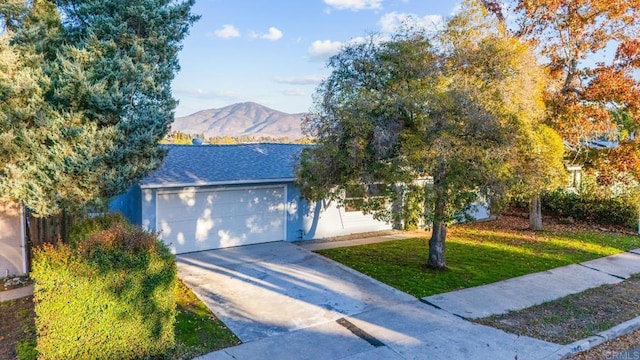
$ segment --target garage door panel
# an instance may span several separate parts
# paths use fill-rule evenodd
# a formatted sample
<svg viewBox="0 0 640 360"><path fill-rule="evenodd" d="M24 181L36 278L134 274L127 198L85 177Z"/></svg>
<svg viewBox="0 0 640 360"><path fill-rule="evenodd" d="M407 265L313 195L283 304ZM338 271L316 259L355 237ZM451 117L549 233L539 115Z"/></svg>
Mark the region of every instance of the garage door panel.
<svg viewBox="0 0 640 360"><path fill-rule="evenodd" d="M265 242L283 240L285 225L285 204L284 187L261 188L237 190L195 191L187 188L183 191L157 194L157 227L163 240L170 245L175 252L179 253Z"/></svg>
<svg viewBox="0 0 640 360"><path fill-rule="evenodd" d="M162 209L161 213L163 214L162 219L167 221L176 222L186 222L191 221L195 218L206 216L207 209L198 208L180 207L169 207Z"/></svg>

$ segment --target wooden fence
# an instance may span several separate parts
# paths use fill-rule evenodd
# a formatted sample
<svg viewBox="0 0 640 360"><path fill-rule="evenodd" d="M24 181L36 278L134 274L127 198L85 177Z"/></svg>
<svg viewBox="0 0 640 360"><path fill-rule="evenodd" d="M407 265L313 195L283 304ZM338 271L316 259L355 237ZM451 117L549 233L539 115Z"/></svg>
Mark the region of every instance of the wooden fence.
<svg viewBox="0 0 640 360"><path fill-rule="evenodd" d="M33 247L36 247L46 243L56 243L64 241L69 238L68 237L72 222L74 218L68 214L64 212L60 214L44 218L40 218L33 216L34 215L27 210L26 222L27 252L27 265L28 271L31 271L31 262L32 258L31 254Z"/></svg>

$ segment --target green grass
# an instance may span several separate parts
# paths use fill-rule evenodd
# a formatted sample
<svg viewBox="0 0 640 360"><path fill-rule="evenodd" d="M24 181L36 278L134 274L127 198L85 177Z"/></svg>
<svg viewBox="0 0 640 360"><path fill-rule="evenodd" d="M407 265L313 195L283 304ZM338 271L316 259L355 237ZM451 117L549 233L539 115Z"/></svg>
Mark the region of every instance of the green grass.
<svg viewBox="0 0 640 360"><path fill-rule="evenodd" d="M176 353L169 358L175 359L178 358L190 358L231 346L240 344L240 341L215 315L179 280L177 295L177 311L175 327L176 342L177 344Z"/></svg>
<svg viewBox="0 0 640 360"><path fill-rule="evenodd" d="M446 243L446 260L448 269L444 271L435 271L426 268L428 239L418 238L351 247L322 250L317 252L376 279L419 298L431 295L490 283L527 274L601 257L640 247L640 237L610 233L566 230L546 231L538 233L525 230L502 230L495 224L478 223L450 227Z"/></svg>

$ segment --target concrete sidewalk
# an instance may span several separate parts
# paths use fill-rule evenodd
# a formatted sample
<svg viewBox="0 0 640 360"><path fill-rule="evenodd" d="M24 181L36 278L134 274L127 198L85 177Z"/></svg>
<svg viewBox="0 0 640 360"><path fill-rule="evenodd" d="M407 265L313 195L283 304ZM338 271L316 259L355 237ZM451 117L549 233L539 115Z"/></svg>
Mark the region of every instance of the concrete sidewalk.
<svg viewBox="0 0 640 360"><path fill-rule="evenodd" d="M620 282L633 274L640 273L640 249L634 249L627 252L553 269L538 273L531 274L486 285L425 297L423 301L436 307L463 318L474 319L526 308L545 302L607 284L612 284ZM430 232L411 232L338 241L307 243L301 242L296 244L310 251L325 249L369 244L420 237L430 236Z"/></svg>
<svg viewBox="0 0 640 360"><path fill-rule="evenodd" d="M486 285L425 297L424 301L446 311L464 318L474 319L526 308L535 305L606 284L612 284L620 282L635 273L640 273L640 248L630 252L626 252L611 256L510 279Z"/></svg>
<svg viewBox="0 0 640 360"><path fill-rule="evenodd" d="M378 359L391 360L418 359L453 360L458 359L525 360L548 359L560 359L567 352L563 346L527 337L510 334L497 329L469 322L416 300L385 307L372 309L335 321L279 335L264 338L221 350L202 356L199 360L277 359L360 360Z"/></svg>
<svg viewBox="0 0 640 360"><path fill-rule="evenodd" d="M380 235L361 238L357 238L344 240L328 240L304 241L296 242L295 244L307 250L314 251L340 247L346 247L377 243L414 238L430 236L430 232L422 231L414 231L410 232L400 232L393 234Z"/></svg>
<svg viewBox="0 0 640 360"><path fill-rule="evenodd" d="M14 289L2 291L0 291L0 302L3 302L18 299L24 297L33 295L34 287L35 285L31 284L29 285Z"/></svg>
<svg viewBox="0 0 640 360"><path fill-rule="evenodd" d="M418 299L326 258L290 243L278 242L178 255L177 259L180 277L244 343L205 355L200 359L251 359L262 358L285 359L468 359L471 355L480 359L559 359L563 349L561 345L507 333L501 330L472 323L447 312L423 303Z"/></svg>
<svg viewBox="0 0 640 360"><path fill-rule="evenodd" d="M335 247L350 246L428 236L424 234L397 234L333 242L298 243L295 251L292 244L276 243L182 256L179 267L192 285L197 285L207 304L219 307L214 312L223 314L222 319L234 318L229 323L245 342L240 345L204 355L199 360L272 358L277 359L506 359L559 359L640 327L639 317L596 336L568 345L555 344L523 336L518 336L493 328L473 323L466 320L520 309L605 284L617 283L635 273L640 273L640 249L492 284L416 299L343 266L308 251Z"/></svg>

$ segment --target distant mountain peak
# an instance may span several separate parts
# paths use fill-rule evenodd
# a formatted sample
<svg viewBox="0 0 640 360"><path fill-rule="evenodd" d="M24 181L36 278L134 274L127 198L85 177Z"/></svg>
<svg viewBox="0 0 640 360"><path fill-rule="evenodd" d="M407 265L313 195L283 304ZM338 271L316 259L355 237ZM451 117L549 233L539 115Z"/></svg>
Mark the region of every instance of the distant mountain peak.
<svg viewBox="0 0 640 360"><path fill-rule="evenodd" d="M176 118L171 128L188 134L203 134L206 138L227 136L234 137L252 137L256 138L265 137L298 139L304 137L300 126L305 113L290 114L275 110L254 102L242 102L223 107L204 110L199 111L190 115Z"/></svg>

